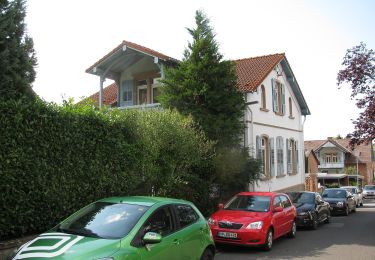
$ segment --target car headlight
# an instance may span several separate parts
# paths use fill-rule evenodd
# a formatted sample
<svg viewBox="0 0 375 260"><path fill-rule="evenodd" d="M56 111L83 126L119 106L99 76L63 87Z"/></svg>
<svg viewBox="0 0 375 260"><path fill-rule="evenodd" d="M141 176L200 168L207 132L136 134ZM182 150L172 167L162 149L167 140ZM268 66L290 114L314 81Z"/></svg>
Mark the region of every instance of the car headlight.
<svg viewBox="0 0 375 260"><path fill-rule="evenodd" d="M258 222L253 222L249 224L246 228L247 229L258 229L258 230L262 228L263 224L263 221L256 221Z"/></svg>
<svg viewBox="0 0 375 260"><path fill-rule="evenodd" d="M343 207L344 205L344 203L342 202L337 202L337 206L339 207Z"/></svg>
<svg viewBox="0 0 375 260"><path fill-rule="evenodd" d="M208 220L208 224L212 226L215 225L215 220L213 218L209 218Z"/></svg>
<svg viewBox="0 0 375 260"><path fill-rule="evenodd" d="M301 216L307 216L308 214L308 212L300 212L296 215Z"/></svg>

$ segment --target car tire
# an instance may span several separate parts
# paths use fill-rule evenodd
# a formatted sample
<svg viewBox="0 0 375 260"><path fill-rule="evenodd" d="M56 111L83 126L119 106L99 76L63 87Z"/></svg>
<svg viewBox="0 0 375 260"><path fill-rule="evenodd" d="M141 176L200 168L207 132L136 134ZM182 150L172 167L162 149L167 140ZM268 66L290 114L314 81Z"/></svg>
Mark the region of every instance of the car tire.
<svg viewBox="0 0 375 260"><path fill-rule="evenodd" d="M347 216L349 215L350 209L349 211L349 206L347 205L345 209L344 215Z"/></svg>
<svg viewBox="0 0 375 260"><path fill-rule="evenodd" d="M352 212L355 213L356 213L356 207L357 206L353 207Z"/></svg>
<svg viewBox="0 0 375 260"><path fill-rule="evenodd" d="M318 224L319 224L317 215L315 213L313 216L311 228L314 230L317 230L318 228Z"/></svg>
<svg viewBox="0 0 375 260"><path fill-rule="evenodd" d="M287 235L288 238L295 238L296 236L296 234L297 228L295 220L293 223L290 231Z"/></svg>
<svg viewBox="0 0 375 260"><path fill-rule="evenodd" d="M363 200L361 200L360 206L363 207Z"/></svg>
<svg viewBox="0 0 375 260"><path fill-rule="evenodd" d="M200 260L212 260L214 259L214 255L212 251L208 248L206 248L201 257Z"/></svg>
<svg viewBox="0 0 375 260"><path fill-rule="evenodd" d="M270 251L272 249L273 241L273 233L272 229L269 229L266 236L266 240L264 246L263 244L263 249L267 251Z"/></svg>
<svg viewBox="0 0 375 260"><path fill-rule="evenodd" d="M328 224L329 222L330 224L330 220L331 216L330 211L329 211L326 218L324 222Z"/></svg>

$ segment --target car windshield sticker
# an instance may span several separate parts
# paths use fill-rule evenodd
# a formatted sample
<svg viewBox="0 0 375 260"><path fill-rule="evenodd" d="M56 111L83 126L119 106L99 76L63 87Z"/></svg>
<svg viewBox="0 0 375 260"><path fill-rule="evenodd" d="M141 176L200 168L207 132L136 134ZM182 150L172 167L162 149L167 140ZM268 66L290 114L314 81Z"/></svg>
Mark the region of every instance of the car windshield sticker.
<svg viewBox="0 0 375 260"><path fill-rule="evenodd" d="M16 255L13 260L21 259L34 258L49 258L58 256L64 253L72 246L85 237L72 235L61 233L46 233L41 235L27 243L22 246ZM48 245L40 245L47 240L49 241Z"/></svg>

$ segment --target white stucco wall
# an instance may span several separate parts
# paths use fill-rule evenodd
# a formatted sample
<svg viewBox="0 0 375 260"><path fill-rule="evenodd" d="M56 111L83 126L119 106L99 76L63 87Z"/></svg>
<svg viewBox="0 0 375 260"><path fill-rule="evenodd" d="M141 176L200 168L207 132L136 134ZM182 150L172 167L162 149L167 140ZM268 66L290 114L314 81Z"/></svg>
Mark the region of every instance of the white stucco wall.
<svg viewBox="0 0 375 260"><path fill-rule="evenodd" d="M247 120L247 143L250 149L253 153L255 155L256 136L266 135L270 138L274 138L275 141L278 136L283 136L284 145L283 149L284 163L284 167L285 177L276 177L276 175L269 180L265 181L259 181L258 184L253 187L255 191L274 191L284 189L298 185L304 184L305 179L304 168L304 158L303 154L304 149L303 126L303 117L296 99L289 84L286 79L284 74L278 77L276 71L274 69L258 87L257 92L247 93L247 102L258 101L258 103L253 105L249 105L245 115ZM285 113L283 116L277 115L273 112L272 101L272 86L271 79L276 79L285 85ZM287 154L285 146L286 138L297 140L298 149L298 159L299 165L297 175L287 175ZM266 108L270 111L266 112L261 110L261 93L260 86L264 85L266 93ZM294 119L289 118L289 96L292 100L292 107ZM276 153L275 155L275 167L276 165ZM250 118L252 113L253 120Z"/></svg>

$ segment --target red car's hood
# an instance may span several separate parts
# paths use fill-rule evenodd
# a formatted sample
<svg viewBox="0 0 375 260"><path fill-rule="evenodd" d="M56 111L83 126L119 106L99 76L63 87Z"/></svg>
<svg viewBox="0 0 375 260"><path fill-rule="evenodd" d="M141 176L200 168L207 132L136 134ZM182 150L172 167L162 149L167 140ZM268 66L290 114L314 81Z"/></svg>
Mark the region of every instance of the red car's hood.
<svg viewBox="0 0 375 260"><path fill-rule="evenodd" d="M268 216L270 212L253 212L249 211L229 210L219 210L212 215L212 218L216 220L217 221L226 221L238 223L248 223L253 222L258 220L262 220Z"/></svg>

